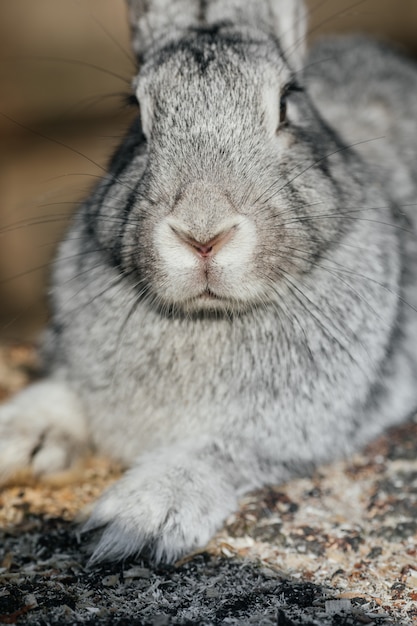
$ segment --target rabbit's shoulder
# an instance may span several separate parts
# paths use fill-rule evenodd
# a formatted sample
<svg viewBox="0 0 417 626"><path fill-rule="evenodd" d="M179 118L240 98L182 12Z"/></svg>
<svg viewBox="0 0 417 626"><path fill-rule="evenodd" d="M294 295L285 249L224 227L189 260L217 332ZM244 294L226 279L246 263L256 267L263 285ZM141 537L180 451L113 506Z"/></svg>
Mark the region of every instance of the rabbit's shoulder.
<svg viewBox="0 0 417 626"><path fill-rule="evenodd" d="M379 103L389 107L393 118L410 117L417 93L417 65L394 48L380 41L357 35L359 36L336 36L323 38L312 47L306 60L304 75L314 96L319 100L321 94L323 103L327 100L356 105L351 114L359 113L361 107ZM319 85L322 90L319 94Z"/></svg>
<svg viewBox="0 0 417 626"><path fill-rule="evenodd" d="M417 65L397 51L384 43L361 36L326 37L313 47L306 62L304 79L314 103L323 118L343 139L346 145L352 145L369 164L378 178L383 182L392 198L400 204L417 195L417 181L414 173L417 156L417 118L416 113L417 91Z"/></svg>

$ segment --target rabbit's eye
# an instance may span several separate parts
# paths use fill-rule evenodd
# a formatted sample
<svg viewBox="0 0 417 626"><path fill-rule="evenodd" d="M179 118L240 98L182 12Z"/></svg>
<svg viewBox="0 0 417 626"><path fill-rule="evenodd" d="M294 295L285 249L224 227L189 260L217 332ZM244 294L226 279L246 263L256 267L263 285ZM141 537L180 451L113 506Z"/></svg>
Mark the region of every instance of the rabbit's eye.
<svg viewBox="0 0 417 626"><path fill-rule="evenodd" d="M286 122L287 116L287 96L286 94L280 98L280 111L279 122L280 126L284 124Z"/></svg>
<svg viewBox="0 0 417 626"><path fill-rule="evenodd" d="M127 106L137 108L139 108L139 102L137 97L135 93L131 93L126 96L126 102Z"/></svg>
<svg viewBox="0 0 417 626"><path fill-rule="evenodd" d="M280 100L279 117L279 128L283 126L287 122L287 118L288 98L291 94L291 93L303 91L303 88L294 80L290 81L292 82L287 83L284 87L282 91Z"/></svg>

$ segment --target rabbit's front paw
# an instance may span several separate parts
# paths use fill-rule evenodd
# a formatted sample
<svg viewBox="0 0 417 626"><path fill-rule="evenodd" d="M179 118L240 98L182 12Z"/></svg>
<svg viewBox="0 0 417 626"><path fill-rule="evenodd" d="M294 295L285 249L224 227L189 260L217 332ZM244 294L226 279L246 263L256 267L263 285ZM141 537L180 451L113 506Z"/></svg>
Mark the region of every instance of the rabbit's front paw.
<svg viewBox="0 0 417 626"><path fill-rule="evenodd" d="M144 552L157 562L171 563L190 551L204 546L210 539L226 518L236 507L236 494L221 473L206 462L195 457L172 463L168 453L167 458L162 455L150 456L139 466L127 472L124 477L109 489L100 499L84 529L86 531L105 527L90 561L91 565L103 560L121 559Z"/></svg>
<svg viewBox="0 0 417 626"><path fill-rule="evenodd" d="M22 470L38 476L54 473L71 467L87 448L87 432L77 400L66 386L53 381L45 381L33 385L22 391L8 402L0 407L0 482L4 482Z"/></svg>

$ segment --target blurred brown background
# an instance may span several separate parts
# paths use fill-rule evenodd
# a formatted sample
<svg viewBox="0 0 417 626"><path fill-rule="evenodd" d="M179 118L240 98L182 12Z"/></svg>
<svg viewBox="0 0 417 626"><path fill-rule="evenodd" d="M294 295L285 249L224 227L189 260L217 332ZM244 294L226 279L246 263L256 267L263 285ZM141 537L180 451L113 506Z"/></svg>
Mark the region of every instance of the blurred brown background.
<svg viewBox="0 0 417 626"><path fill-rule="evenodd" d="M44 298L48 264L71 211L103 172L102 168L129 123L132 113L124 102L135 66L130 50L124 0L4 0L0 4L0 336L31 337L40 328L45 318ZM398 43L410 54L417 56L417 0L309 0L311 40L325 32L368 32Z"/></svg>

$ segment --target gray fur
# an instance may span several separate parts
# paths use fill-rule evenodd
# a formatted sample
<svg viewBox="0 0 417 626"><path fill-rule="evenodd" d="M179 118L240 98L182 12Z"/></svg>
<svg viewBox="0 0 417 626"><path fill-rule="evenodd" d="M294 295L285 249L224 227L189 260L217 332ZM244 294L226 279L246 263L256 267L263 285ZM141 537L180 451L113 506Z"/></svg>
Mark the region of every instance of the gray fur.
<svg viewBox="0 0 417 626"><path fill-rule="evenodd" d="M247 490L307 472L316 465L352 452L389 426L404 420L417 405L416 367L417 317L415 207L417 188L415 169L417 72L411 65L376 45L360 41L328 43L310 59L335 57L337 61L310 65L301 79L309 90L287 93L288 122L280 124L280 98L293 77L291 62L277 43L280 28L263 27L264 19L242 19L243 2L205 2L205 28L193 27L196 3L177 0L146 3L130 1L135 17L136 46L145 60L136 81L143 129L136 125L114 159L109 172L76 217L55 262L51 297L53 317L44 349L55 406L71 392L81 404L88 433L84 442L131 468L99 501L86 527L104 529L91 561L123 557L147 549L159 560L171 561L208 541ZM43 420L22 409L22 400L29 389L0 412L4 459L11 459L13 449L39 451L39 432L44 432ZM292 23L292 42L297 40L303 8L300 3L258 1L259 16L278 7ZM200 259L193 242L203 245L221 235L220 248L207 264ZM179 5L191 7L168 32L165 16ZM13 413L17 424L34 423L25 433L9 434ZM73 452L76 435L67 426L62 440ZM17 465L0 461L0 469L7 476ZM383 136L387 138L348 148L347 144ZM18 464L31 464L36 457L21 453ZM216 27L216 19L229 20Z"/></svg>

